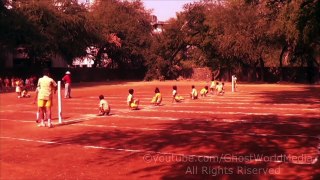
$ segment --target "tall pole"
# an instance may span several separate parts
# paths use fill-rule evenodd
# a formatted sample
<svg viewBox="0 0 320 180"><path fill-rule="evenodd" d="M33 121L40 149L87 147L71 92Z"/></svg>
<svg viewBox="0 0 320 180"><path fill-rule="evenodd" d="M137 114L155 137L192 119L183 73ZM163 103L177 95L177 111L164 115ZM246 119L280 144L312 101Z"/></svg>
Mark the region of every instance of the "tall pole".
<svg viewBox="0 0 320 180"><path fill-rule="evenodd" d="M62 110L61 95L61 81L58 81L58 115L60 125L62 122Z"/></svg>
<svg viewBox="0 0 320 180"><path fill-rule="evenodd" d="M232 79L232 91L233 93L235 88L233 87L235 87L234 76L233 74Z"/></svg>

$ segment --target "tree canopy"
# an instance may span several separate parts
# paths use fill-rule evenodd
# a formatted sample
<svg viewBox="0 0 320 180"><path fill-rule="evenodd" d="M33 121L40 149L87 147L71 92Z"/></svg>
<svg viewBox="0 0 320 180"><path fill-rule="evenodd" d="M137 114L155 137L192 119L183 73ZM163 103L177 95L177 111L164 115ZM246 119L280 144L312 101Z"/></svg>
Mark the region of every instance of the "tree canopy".
<svg viewBox="0 0 320 180"><path fill-rule="evenodd" d="M225 0L217 1L207 0L186 4L182 12L177 13L177 17L165 22L163 33L153 33L151 11L146 9L141 1L97 0L93 6L87 7L82 4L78 4L76 0L16 0L11 3L6 0L0 2L0 49L10 50L22 45L28 48L31 59L41 62L51 58L55 54L62 55L70 65L74 58L85 55L87 47L96 47L98 52L95 56L95 66L102 66L104 58L112 59L112 68L147 68L146 79L155 79L159 78L174 79L180 76L185 69L197 67L207 67L214 69L227 68L240 73L244 67L252 70L248 75L252 80L264 80L264 67L279 67L279 77L283 78L283 67L307 67L308 81L315 82L315 76L319 76L320 22L320 4L318 0Z"/></svg>

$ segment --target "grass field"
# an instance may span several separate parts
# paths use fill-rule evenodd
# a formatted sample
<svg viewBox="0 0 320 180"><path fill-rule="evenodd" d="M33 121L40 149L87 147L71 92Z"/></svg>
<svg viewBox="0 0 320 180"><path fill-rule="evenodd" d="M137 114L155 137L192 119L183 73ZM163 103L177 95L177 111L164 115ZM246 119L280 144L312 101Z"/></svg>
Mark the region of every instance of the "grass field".
<svg viewBox="0 0 320 180"><path fill-rule="evenodd" d="M54 99L53 114L54 128L37 127L35 121L36 105L32 104L33 98L17 99L15 93L0 94L1 113L0 154L1 159L0 170L0 179L182 179L320 179L320 164L319 159L320 137L320 86L264 84L240 84L237 92L232 94L230 84L226 84L226 94L222 96L210 96L196 100L189 100L189 93L193 83L199 91L207 83L203 82L183 82L168 81L164 82L111 82L104 84L96 84L92 83L79 85L72 89L72 99L62 99L62 110L63 124L58 124L57 107L57 98ZM110 116L98 117L99 94L104 94L112 109ZM129 88L135 89L135 97L140 99L140 110L134 111L128 109L126 103ZM162 106L153 107L150 103L155 87L159 87L163 97ZM181 103L171 103L172 85L177 85L179 94L185 97L185 101Z"/></svg>

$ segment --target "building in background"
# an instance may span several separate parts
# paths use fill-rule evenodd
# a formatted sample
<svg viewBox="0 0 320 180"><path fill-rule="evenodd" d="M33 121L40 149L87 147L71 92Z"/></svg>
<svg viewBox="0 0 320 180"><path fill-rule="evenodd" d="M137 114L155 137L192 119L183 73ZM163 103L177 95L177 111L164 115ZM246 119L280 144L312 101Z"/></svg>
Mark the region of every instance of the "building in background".
<svg viewBox="0 0 320 180"><path fill-rule="evenodd" d="M96 0L78 0L79 5L80 4L84 4L86 8L90 10L91 8L94 4Z"/></svg>
<svg viewBox="0 0 320 180"><path fill-rule="evenodd" d="M167 22L159 21L158 22L157 16L153 15L152 14L152 19L151 24L153 27L153 33L156 34L162 33L164 31L164 27L166 23Z"/></svg>

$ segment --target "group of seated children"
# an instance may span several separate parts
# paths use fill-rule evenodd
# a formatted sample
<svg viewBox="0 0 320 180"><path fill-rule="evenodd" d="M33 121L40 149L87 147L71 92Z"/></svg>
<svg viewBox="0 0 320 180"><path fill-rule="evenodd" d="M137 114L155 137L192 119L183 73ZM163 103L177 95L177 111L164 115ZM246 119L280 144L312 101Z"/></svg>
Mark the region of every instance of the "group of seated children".
<svg viewBox="0 0 320 180"><path fill-rule="evenodd" d="M222 83L216 82L218 81L213 81L211 84L210 88L210 92L213 94L220 95L224 95L224 85L223 81ZM197 90L196 90L194 85L192 85L192 90L190 94L191 99L197 99L198 97L198 95ZM201 89L200 94L201 97L206 97L209 92L209 88L210 87L206 86L205 87Z"/></svg>
<svg viewBox="0 0 320 180"><path fill-rule="evenodd" d="M101 116L105 115L109 115L111 109L109 105L106 100L105 100L103 95L100 95L99 98L100 101L99 106L99 115ZM133 89L129 89L129 94L127 98L127 103L128 107L132 110L138 110L139 102L139 100L134 98L134 91ZM211 92L216 94L217 95L223 95L224 93L224 83L219 84L219 82L214 81L211 83L210 90ZM162 96L158 87L156 87L154 93L155 91L155 94L151 101L151 104L158 106L161 104L162 100ZM173 86L172 98L172 102L181 102L185 99L183 97L178 95L177 90L177 86ZM198 99L198 92L195 87L196 86L192 85L192 90L190 94L191 99ZM200 95L203 97L207 96L209 92L209 88L210 87L206 86L200 91Z"/></svg>
<svg viewBox="0 0 320 180"><path fill-rule="evenodd" d="M213 80L215 81L212 81L210 86L210 90L212 94L220 95L224 95L224 84L223 82L219 83L220 82Z"/></svg>
<svg viewBox="0 0 320 180"><path fill-rule="evenodd" d="M100 102L99 103L99 116L108 115L110 114L111 108L107 101L105 100L103 95L100 95L99 98ZM127 105L128 105L130 109L134 110L138 110L139 102L139 100L138 99L134 99L134 91L133 89L129 89L129 94L127 98ZM156 95L153 99L154 103L156 104L160 104L162 99L160 92L158 88L157 87L155 91Z"/></svg>

